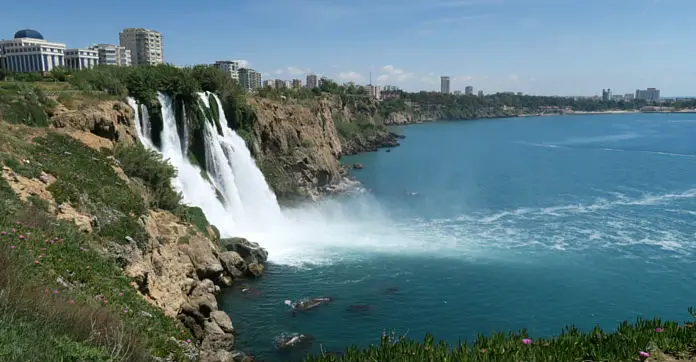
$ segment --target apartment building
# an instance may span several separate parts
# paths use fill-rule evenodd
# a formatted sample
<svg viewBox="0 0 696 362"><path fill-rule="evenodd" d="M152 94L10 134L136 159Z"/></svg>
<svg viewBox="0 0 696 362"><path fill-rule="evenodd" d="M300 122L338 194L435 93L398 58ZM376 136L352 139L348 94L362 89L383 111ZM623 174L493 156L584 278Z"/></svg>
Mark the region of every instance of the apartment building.
<svg viewBox="0 0 696 362"><path fill-rule="evenodd" d="M120 45L129 50L131 54L131 63L134 65L154 65L163 63L163 37L160 32L143 28L127 28L119 33Z"/></svg>
<svg viewBox="0 0 696 362"><path fill-rule="evenodd" d="M96 44L89 47L88 49L97 51L100 65L107 65L130 66L132 63L131 54L130 50L122 46L113 44Z"/></svg>

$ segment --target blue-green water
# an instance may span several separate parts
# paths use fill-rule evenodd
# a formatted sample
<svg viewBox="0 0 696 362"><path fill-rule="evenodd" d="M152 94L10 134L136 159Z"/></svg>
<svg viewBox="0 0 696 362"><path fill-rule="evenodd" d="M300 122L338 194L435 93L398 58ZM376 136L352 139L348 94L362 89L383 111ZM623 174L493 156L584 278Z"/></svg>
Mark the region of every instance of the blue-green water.
<svg viewBox="0 0 696 362"><path fill-rule="evenodd" d="M316 265L287 266L288 256L268 265L266 277L250 284L260 292L254 295L231 289L222 298L222 308L229 312L239 333L237 346L269 361L299 360L307 351L280 353L275 350L272 339L283 332L311 334L316 338L310 352L342 350L346 345L378 343L383 329L393 329L419 340L427 331L451 343L474 338L476 334L527 328L533 337L552 336L571 323L587 330L597 324L612 330L620 321L653 316L687 321L687 307L696 301L694 288L696 232L696 114L640 114L628 115L547 117L439 123L411 126L398 130L407 136L400 148L357 156L345 161L362 163L366 168L352 172L368 191L363 194L322 205L316 215L328 225L303 239L294 250L298 263L316 261ZM322 295L336 297L336 302L293 318L283 300ZM351 304L368 304L369 311L356 313L345 310ZM385 292L389 288L399 288L396 293Z"/></svg>

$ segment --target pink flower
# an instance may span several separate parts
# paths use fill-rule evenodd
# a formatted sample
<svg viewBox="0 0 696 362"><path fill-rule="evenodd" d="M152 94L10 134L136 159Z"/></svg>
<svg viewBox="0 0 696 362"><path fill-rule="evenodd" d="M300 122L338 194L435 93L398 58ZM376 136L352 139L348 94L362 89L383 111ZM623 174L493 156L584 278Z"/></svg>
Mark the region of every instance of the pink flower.
<svg viewBox="0 0 696 362"><path fill-rule="evenodd" d="M1 233L0 231L0 235L4 236L5 235L8 233L6 231L2 231Z"/></svg>
<svg viewBox="0 0 696 362"><path fill-rule="evenodd" d="M15 245L11 245L10 247L11 249L15 249L17 247Z"/></svg>
<svg viewBox="0 0 696 362"><path fill-rule="evenodd" d="M71 300L68 301L68 304L75 304L75 301L71 299Z"/></svg>
<svg viewBox="0 0 696 362"><path fill-rule="evenodd" d="M123 309L124 313L128 313L129 311L129 309L127 308L125 308Z"/></svg>
<svg viewBox="0 0 696 362"><path fill-rule="evenodd" d="M20 234L19 237L20 239L24 239L26 237L24 235Z"/></svg>
<svg viewBox="0 0 696 362"><path fill-rule="evenodd" d="M53 294L59 294L59 290L55 290L54 289Z"/></svg>
<svg viewBox="0 0 696 362"><path fill-rule="evenodd" d="M654 330L658 333L660 333L664 330L663 329L659 327Z"/></svg>
<svg viewBox="0 0 696 362"><path fill-rule="evenodd" d="M34 263L36 265L38 265L39 264L39 260L35 260Z"/></svg>
<svg viewBox="0 0 696 362"><path fill-rule="evenodd" d="M526 338L521 341L526 345L528 345L532 343L532 340L528 338Z"/></svg>
<svg viewBox="0 0 696 362"><path fill-rule="evenodd" d="M187 344L190 344L191 342L190 338L189 340L188 338L186 341Z"/></svg>
<svg viewBox="0 0 696 362"><path fill-rule="evenodd" d="M649 357L649 353L642 351L639 352L640 357L645 358Z"/></svg>
<svg viewBox="0 0 696 362"><path fill-rule="evenodd" d="M14 227L12 230L13 233L16 233L16 229Z"/></svg>
<svg viewBox="0 0 696 362"><path fill-rule="evenodd" d="M119 296L123 296L123 292L119 292L118 296L119 294Z"/></svg>

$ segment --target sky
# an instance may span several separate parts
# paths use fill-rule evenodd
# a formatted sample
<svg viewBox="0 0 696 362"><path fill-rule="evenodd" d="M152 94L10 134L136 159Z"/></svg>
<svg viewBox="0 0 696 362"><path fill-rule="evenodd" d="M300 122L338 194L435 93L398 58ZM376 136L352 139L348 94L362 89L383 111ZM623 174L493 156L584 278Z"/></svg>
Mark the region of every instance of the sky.
<svg viewBox="0 0 696 362"><path fill-rule="evenodd" d="M56 1L11 1L3 5L0 26L0 39L10 39L17 29L32 28L41 32L47 40L66 43L70 47L85 47L94 43L118 43L118 32L127 27L145 27L164 33L164 61L182 66L232 59L243 60L262 74L264 78L304 79L307 72L324 75L339 82L369 83L371 72L374 84L396 86L410 91L439 89L441 75L451 76L451 90L462 90L468 85L485 92L509 91L548 95L600 95L603 88L611 88L614 94L633 93L637 88L658 87L664 96L696 96L696 40L693 16L696 12L696 0L285 0L186 1L182 0Z"/></svg>

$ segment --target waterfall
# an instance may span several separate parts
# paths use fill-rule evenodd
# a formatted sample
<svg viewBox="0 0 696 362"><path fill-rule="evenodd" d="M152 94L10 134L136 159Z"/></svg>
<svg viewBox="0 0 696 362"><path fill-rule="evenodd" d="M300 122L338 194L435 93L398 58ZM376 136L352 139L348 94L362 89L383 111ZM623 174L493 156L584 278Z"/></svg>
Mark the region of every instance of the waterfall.
<svg viewBox="0 0 696 362"><path fill-rule="evenodd" d="M210 108L209 95L216 98L223 134L218 134L213 120L204 119L203 130L206 159L198 161L205 162L207 172L203 171L188 158L188 141L181 139L177 127L174 104L169 96L158 92L158 99L160 103L163 126L161 133L161 149L156 148L151 139L151 126L146 107L137 104L133 98L128 97L128 103L135 111L135 126L138 137L145 147L161 153L177 170L177 176L172 182L174 189L182 194L184 203L201 208L211 224L216 226L224 237L235 236L255 236L264 233L271 225L275 225L282 220L281 211L275 197L255 163L242 138L229 128L220 100L212 93L199 93L202 105ZM183 133L188 138L189 132L184 108L184 126ZM210 113L202 110L202 115Z"/></svg>
<svg viewBox="0 0 696 362"><path fill-rule="evenodd" d="M215 97L222 135L218 134L214 125L215 120L207 120L205 127L206 159L209 172L220 186L227 201L238 205L234 210L240 210L241 214L234 220L239 220L240 232L261 232L271 224L275 224L282 218L280 209L275 196L268 185L263 175L256 165L243 139L233 130L229 126L220 100L215 94L206 92L198 94L202 102L206 107L210 107L209 96ZM201 112L206 115L210 112Z"/></svg>
<svg viewBox="0 0 696 362"><path fill-rule="evenodd" d="M178 171L177 176L173 181L173 185L176 190L182 193L184 203L200 207L210 222L218 228L223 236L234 236L235 220L229 217L229 214L222 202L218 199L215 187L202 176L202 170L191 163L187 156L182 151L182 144L178 134L173 106L171 98L158 92L158 99L162 108L162 114L163 128L161 134L162 146L160 151Z"/></svg>

